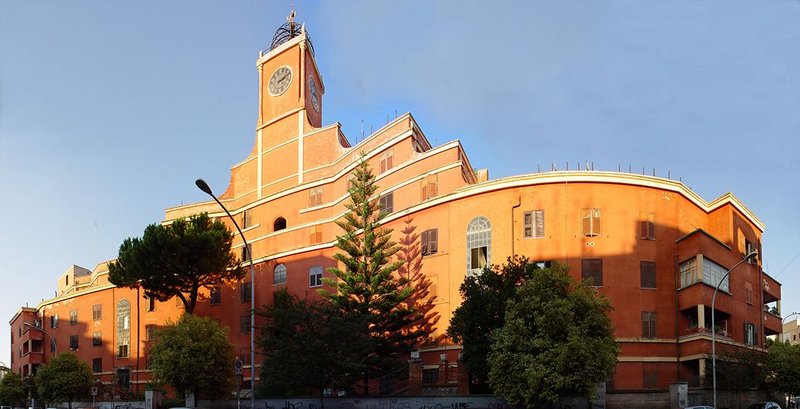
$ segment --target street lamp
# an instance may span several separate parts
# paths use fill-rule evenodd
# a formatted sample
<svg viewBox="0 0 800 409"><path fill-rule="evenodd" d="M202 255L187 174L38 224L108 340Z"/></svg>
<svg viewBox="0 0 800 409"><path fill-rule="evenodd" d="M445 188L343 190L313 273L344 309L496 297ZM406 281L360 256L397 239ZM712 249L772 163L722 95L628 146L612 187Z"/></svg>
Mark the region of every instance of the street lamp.
<svg viewBox="0 0 800 409"><path fill-rule="evenodd" d="M716 286L712 298L711 313L712 351L712 372L713 394L713 407L717 409L717 399L716 376L716 350L715 345L716 341L715 318L715 302L717 293L722 282L730 275L733 270L741 264L757 256L758 254L757 250L753 250L728 270L724 276L720 279Z"/></svg>
<svg viewBox="0 0 800 409"><path fill-rule="evenodd" d="M208 184L202 179L198 179L194 182L198 188L213 198L225 212L231 220L236 228L244 244L245 252L248 256L250 265L251 287L250 331L251 381L251 409L255 409L255 286L254 265L251 252L249 246L243 233L235 219L228 210L218 199L213 193Z"/></svg>
<svg viewBox="0 0 800 409"><path fill-rule="evenodd" d="M800 312L792 312L784 317L781 322L781 342L785 342L783 330L783 326L785 323L786 319L792 316L796 315L800 315Z"/></svg>
<svg viewBox="0 0 800 409"><path fill-rule="evenodd" d="M28 327L31 329L39 330L40 331L44 334L50 338L53 348L54 353L57 354L57 347L56 340L47 332L42 328L38 326L33 325L27 322L23 322L23 326Z"/></svg>

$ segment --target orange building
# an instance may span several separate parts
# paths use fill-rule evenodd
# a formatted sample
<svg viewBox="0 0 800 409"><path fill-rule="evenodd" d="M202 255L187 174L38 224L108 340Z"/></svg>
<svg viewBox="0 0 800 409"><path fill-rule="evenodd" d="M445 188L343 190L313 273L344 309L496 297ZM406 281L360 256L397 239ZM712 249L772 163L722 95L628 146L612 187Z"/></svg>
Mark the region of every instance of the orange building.
<svg viewBox="0 0 800 409"><path fill-rule="evenodd" d="M239 222L251 246L255 267L255 304L271 304L274 291L282 287L300 297L316 297L326 267L334 266L335 238L341 231L334 222L346 212L348 178L363 154L375 172L381 201L390 213L384 223L399 235L405 220L412 217L423 242L423 271L431 281L440 320L436 332L442 335L460 301L459 287L465 277L515 254L542 261L555 260L568 265L574 278L590 278L614 306L615 337L621 348L615 375L608 383L609 392L664 390L679 380L701 387L711 347L711 314L715 314L720 344L763 348L765 336L780 333L780 284L761 270L760 262L742 263L721 287L714 312L710 307L715 283L751 249L761 250L762 222L731 193L708 202L678 181L630 173L595 171L551 171L491 180L485 170L474 170L459 140L433 147L410 114L401 115L354 146L347 140L339 123L322 125L324 82L316 64L312 44L302 26L288 22L277 32L270 50L262 52L256 62L259 79L259 105L254 147L242 161L232 166L229 187L219 198ZM104 380L140 390L151 374L146 367L151 330L182 313L179 301L155 302L136 290L117 288L108 282L106 262L89 271L74 265L58 279L57 295L33 308L23 308L11 319L13 370L25 376L58 351L71 349ZM244 362L245 387L250 382L250 275L241 282L205 290L195 311L227 326ZM459 346L447 341L421 350L412 372L412 392L434 387L466 393L466 378L458 369ZM215 201L166 208L165 223L202 212L228 221ZM236 252L243 249L237 236Z"/></svg>

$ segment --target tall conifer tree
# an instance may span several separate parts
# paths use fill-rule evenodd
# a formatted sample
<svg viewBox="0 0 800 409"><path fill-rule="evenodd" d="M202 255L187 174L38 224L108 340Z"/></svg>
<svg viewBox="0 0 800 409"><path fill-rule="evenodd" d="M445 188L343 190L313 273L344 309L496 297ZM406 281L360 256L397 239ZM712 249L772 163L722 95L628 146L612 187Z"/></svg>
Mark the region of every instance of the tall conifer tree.
<svg viewBox="0 0 800 409"><path fill-rule="evenodd" d="M336 246L342 251L333 256L344 268L330 268L326 270L336 278L323 278L323 283L336 289L335 293L320 289L320 294L345 313L356 313L366 317L364 331L370 335L370 347L364 351L366 366L364 377L365 393L372 376L384 374L397 366L411 349L420 335L420 331L407 331L417 316L412 306L406 302L413 292L413 288L407 285L408 279L395 274L403 262L392 260L400 248L391 238L392 230L381 228L381 220L387 213L380 208L379 199L375 194L378 188L373 173L363 158L354 172L349 190L350 202L346 206L349 211L336 223L344 230L344 234L337 237Z"/></svg>

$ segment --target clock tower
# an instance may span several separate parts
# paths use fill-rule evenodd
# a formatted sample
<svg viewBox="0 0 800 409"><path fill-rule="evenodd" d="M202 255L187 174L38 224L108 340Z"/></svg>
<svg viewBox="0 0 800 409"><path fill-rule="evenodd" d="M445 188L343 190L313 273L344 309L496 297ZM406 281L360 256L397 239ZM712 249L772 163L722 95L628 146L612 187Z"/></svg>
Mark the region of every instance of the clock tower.
<svg viewBox="0 0 800 409"><path fill-rule="evenodd" d="M303 183L307 164L306 136L320 129L322 116L322 97L324 93L324 86L315 61L313 44L304 26L294 21L293 9L285 23L278 28L268 49L261 52L256 63L259 79L259 99L256 132L256 145L250 158L254 159L256 170L254 181L256 199ZM243 186L239 190L250 189Z"/></svg>
<svg viewBox="0 0 800 409"><path fill-rule="evenodd" d="M267 126L294 112L302 111L308 125L316 128L320 127L322 110L322 96L324 88L314 57L314 48L304 26L294 21L294 10L287 16L287 22L280 26L274 36L269 49L261 52L256 64L259 72L259 98L258 127Z"/></svg>

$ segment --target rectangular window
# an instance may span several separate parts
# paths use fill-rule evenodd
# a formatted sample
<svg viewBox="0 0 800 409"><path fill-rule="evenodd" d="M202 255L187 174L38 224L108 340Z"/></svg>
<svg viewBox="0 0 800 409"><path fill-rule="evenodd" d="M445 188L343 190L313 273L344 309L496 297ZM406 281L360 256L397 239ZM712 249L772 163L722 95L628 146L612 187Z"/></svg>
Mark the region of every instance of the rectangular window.
<svg viewBox="0 0 800 409"><path fill-rule="evenodd" d="M438 368L432 368L430 369L423 369L422 378L422 384L437 384L439 381L439 372Z"/></svg>
<svg viewBox="0 0 800 409"><path fill-rule="evenodd" d="M51 316L50 323L50 328L53 329L58 328L58 316L59 315L55 314Z"/></svg>
<svg viewBox="0 0 800 409"><path fill-rule="evenodd" d="M641 312L642 324L642 338L646 338L651 339L656 338L656 312L643 311Z"/></svg>
<svg viewBox="0 0 800 409"><path fill-rule="evenodd" d="M240 333L250 333L251 329L251 317L248 313L248 315L242 316L240 318Z"/></svg>
<svg viewBox="0 0 800 409"><path fill-rule="evenodd" d="M641 288L645 288L656 289L656 262L642 261L640 263L640 270Z"/></svg>
<svg viewBox="0 0 800 409"><path fill-rule="evenodd" d="M97 321L102 319L102 305L100 304L96 304L94 305L93 306L93 320Z"/></svg>
<svg viewBox="0 0 800 409"><path fill-rule="evenodd" d="M153 341L155 338L155 334L158 327L155 325L146 325L145 330L146 328L146 340L149 341Z"/></svg>
<svg viewBox="0 0 800 409"><path fill-rule="evenodd" d="M715 288L719 283L719 289L729 293L729 278L725 276L728 271L726 268L714 262L707 258L704 258L703 263L703 274L702 281ZM720 284L720 280L724 277L724 279Z"/></svg>
<svg viewBox="0 0 800 409"><path fill-rule="evenodd" d="M121 389L126 390L130 390L130 369L117 369L117 384Z"/></svg>
<svg viewBox="0 0 800 409"><path fill-rule="evenodd" d="M93 370L94 373L98 373L102 372L102 358L94 358L92 362L92 366Z"/></svg>
<svg viewBox="0 0 800 409"><path fill-rule="evenodd" d="M384 152L380 156L380 173L383 173L393 168L393 148Z"/></svg>
<svg viewBox="0 0 800 409"><path fill-rule="evenodd" d="M317 187L309 190L309 207L319 206L323 204L323 187Z"/></svg>
<svg viewBox="0 0 800 409"><path fill-rule="evenodd" d="M310 226L309 229L309 243L312 244L318 244L322 242L322 225L317 224L319 225Z"/></svg>
<svg viewBox="0 0 800 409"><path fill-rule="evenodd" d="M745 251L744 255L746 256L752 252L757 250L756 246L751 242L749 240L745 240ZM751 264L757 264L757 257L754 257L750 259L747 261Z"/></svg>
<svg viewBox="0 0 800 409"><path fill-rule="evenodd" d="M681 288L689 286L697 282L698 280L697 270L696 266L697 262L696 263L697 257L693 257L685 261L680 264L681 280Z"/></svg>
<svg viewBox="0 0 800 409"><path fill-rule="evenodd" d="M651 212L640 212L640 239L655 240L655 222L654 220L655 214Z"/></svg>
<svg viewBox="0 0 800 409"><path fill-rule="evenodd" d="M470 268L474 273L477 269L477 274L485 267L487 266L488 254L488 250L486 246L480 246L482 247L471 248L471 264Z"/></svg>
<svg viewBox="0 0 800 409"><path fill-rule="evenodd" d="M601 209L597 208L586 208L582 210L582 232L584 236L590 237L599 236L601 233Z"/></svg>
<svg viewBox="0 0 800 409"><path fill-rule="evenodd" d="M243 262L249 262L250 260L250 256L252 256L251 251L252 253L252 244L248 243L246 247L244 246L242 247L241 252L241 259L239 259Z"/></svg>
<svg viewBox="0 0 800 409"><path fill-rule="evenodd" d="M749 304L753 305L753 290L751 282L747 281L745 283L745 301Z"/></svg>
<svg viewBox="0 0 800 409"><path fill-rule="evenodd" d="M249 282L244 282L240 284L240 300L243 302L250 301L251 299L251 283Z"/></svg>
<svg viewBox="0 0 800 409"><path fill-rule="evenodd" d="M102 336L101 332L93 332L92 337L92 346L101 346L102 344Z"/></svg>
<svg viewBox="0 0 800 409"><path fill-rule="evenodd" d="M379 200L381 211L387 213L393 213L393 192L389 192L380 196L380 202Z"/></svg>
<svg viewBox="0 0 800 409"><path fill-rule="evenodd" d="M151 296L147 297L146 295L147 303L147 311L150 312L155 311L156 307L156 301L155 297Z"/></svg>
<svg viewBox="0 0 800 409"><path fill-rule="evenodd" d="M421 252L423 256L429 255L436 254L438 250L438 229L430 229L423 231L420 238L421 242Z"/></svg>
<svg viewBox="0 0 800 409"><path fill-rule="evenodd" d="M424 201L436 197L438 193L438 174L428 175L422 179L421 184L421 200Z"/></svg>
<svg viewBox="0 0 800 409"><path fill-rule="evenodd" d="M603 284L603 266L602 259L582 259L582 280L591 280L591 285L598 287L601 287Z"/></svg>
<svg viewBox="0 0 800 409"><path fill-rule="evenodd" d="M221 302L221 292L220 287L211 287L210 292L210 304L215 305L219 305Z"/></svg>
<svg viewBox="0 0 800 409"><path fill-rule="evenodd" d="M71 310L70 313L70 325L77 325L78 321L78 311L76 310Z"/></svg>
<svg viewBox="0 0 800 409"><path fill-rule="evenodd" d="M320 266L314 266L309 269L309 287L317 287L322 286L323 268Z"/></svg>
<svg viewBox="0 0 800 409"><path fill-rule="evenodd" d="M523 232L524 238L544 238L544 210L535 210L533 211L528 211L524 212L524 227Z"/></svg>
<svg viewBox="0 0 800 409"><path fill-rule="evenodd" d="M745 344L751 346L756 346L756 329L754 324L749 323L745 323L744 340Z"/></svg>
<svg viewBox="0 0 800 409"><path fill-rule="evenodd" d="M77 350L78 348L78 335L71 335L70 338L70 349L73 350Z"/></svg>
<svg viewBox="0 0 800 409"><path fill-rule="evenodd" d="M251 219L250 214L250 210L244 210L241 215L241 224L242 224L241 228L244 229L250 227L252 222Z"/></svg>

